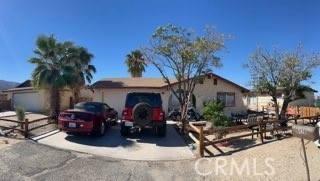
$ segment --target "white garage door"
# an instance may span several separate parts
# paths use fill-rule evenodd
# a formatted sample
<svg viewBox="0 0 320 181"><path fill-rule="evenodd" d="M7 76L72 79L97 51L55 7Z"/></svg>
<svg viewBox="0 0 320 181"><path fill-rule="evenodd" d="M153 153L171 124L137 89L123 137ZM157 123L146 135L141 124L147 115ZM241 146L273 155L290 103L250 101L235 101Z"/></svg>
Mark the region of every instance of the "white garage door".
<svg viewBox="0 0 320 181"><path fill-rule="evenodd" d="M13 104L14 106L18 106L18 105L22 106L26 108L26 111L35 112L41 112L43 109L43 104L44 106L41 95L37 92L33 92L35 93L17 93L13 94Z"/></svg>

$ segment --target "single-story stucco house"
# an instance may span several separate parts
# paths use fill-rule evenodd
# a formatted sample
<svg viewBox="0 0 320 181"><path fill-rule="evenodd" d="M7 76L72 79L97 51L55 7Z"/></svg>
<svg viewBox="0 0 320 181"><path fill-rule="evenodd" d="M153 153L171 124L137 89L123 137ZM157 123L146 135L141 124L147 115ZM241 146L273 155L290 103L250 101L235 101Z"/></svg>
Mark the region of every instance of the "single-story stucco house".
<svg viewBox="0 0 320 181"><path fill-rule="evenodd" d="M177 101L165 82L163 78L152 78L136 77L134 78L105 78L96 82L91 86L94 90L93 101L97 101L104 102L108 104L121 114L124 108L126 94L129 92L152 92L161 93L163 103L163 107L166 113L177 105ZM193 93L193 103L197 110L201 112L205 102L218 99L222 100L225 104L225 113L241 113L246 112L247 108L243 101L243 93L248 92L249 90L218 75L211 73L204 76L204 80L197 84ZM174 82L174 89L178 91L178 86Z"/></svg>
<svg viewBox="0 0 320 181"><path fill-rule="evenodd" d="M45 90L38 90L33 88L30 80L26 80L26 81L22 83L15 88L2 91L7 95L7 99L12 101L11 102L12 108L19 105L25 107L27 111L34 112L46 112L48 107L49 107L49 97L48 92L47 94ZM72 92L68 89L64 89L62 93L61 102L61 110L65 110L70 108L71 106L72 96ZM91 98L93 97L93 93L91 90L87 90L83 89L82 91L81 89L81 96Z"/></svg>
<svg viewBox="0 0 320 181"><path fill-rule="evenodd" d="M245 104L248 108L249 109L256 111L262 111L267 109L271 110L273 109L273 105L272 98L269 94L265 93L261 93L260 91L254 90L250 90L250 92L246 92L244 95L244 100ZM305 99L300 99L293 101L289 103L289 106L314 106L315 104L315 96L316 90L310 89L310 91L304 91ZM283 93L281 89L280 89L277 94L278 102L281 109L283 102Z"/></svg>
<svg viewBox="0 0 320 181"><path fill-rule="evenodd" d="M192 102L196 109L200 112L202 111L204 103L209 101L218 99L224 102L225 106L225 113L229 114L234 113L246 113L247 109L262 111L263 108L272 109L271 97L267 94L263 94L255 90L249 90L241 86L214 73L210 73L203 77L205 78L197 84L193 93ZM90 100L104 102L108 104L121 114L124 108L125 99L128 92L156 92L161 94L163 102L163 107L166 112L179 105L175 97L169 89L163 78L147 78L141 77L139 78L108 78L102 79L94 83L90 89L81 89L81 97L85 100ZM12 108L17 105L21 105L25 107L27 111L36 112L46 112L49 104L49 95L43 90L38 90L33 88L29 79L15 88L3 91L3 93L7 99L11 101ZM305 92L306 99L301 99L291 102L290 105L309 106L314 106L315 100L314 96L315 90ZM69 109L72 105L72 94L70 90L66 89L63 92L61 100L61 110ZM281 90L279 93L279 103L281 107L283 100ZM178 90L177 82L173 83L175 90Z"/></svg>

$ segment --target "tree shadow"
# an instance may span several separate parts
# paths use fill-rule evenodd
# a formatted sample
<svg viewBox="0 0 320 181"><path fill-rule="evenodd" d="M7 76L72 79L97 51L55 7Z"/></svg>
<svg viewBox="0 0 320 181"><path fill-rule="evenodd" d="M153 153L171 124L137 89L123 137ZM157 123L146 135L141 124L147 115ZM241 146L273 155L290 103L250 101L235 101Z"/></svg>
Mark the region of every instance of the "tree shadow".
<svg viewBox="0 0 320 181"><path fill-rule="evenodd" d="M224 156L231 155L235 153L243 151L256 147L272 143L278 141L280 141L286 138L287 137L281 137L283 138L274 139L266 141L263 143L256 143L256 140L254 139L247 139L249 138L237 140L232 141L230 148L234 148L231 150L223 152L219 152L219 154L214 154L211 152L207 153L210 155L205 157L211 157Z"/></svg>
<svg viewBox="0 0 320 181"><path fill-rule="evenodd" d="M243 138L245 139L240 139L231 141L231 143L230 147L234 149L242 149L248 147L252 147L255 143L256 145L256 141L255 139L247 138Z"/></svg>

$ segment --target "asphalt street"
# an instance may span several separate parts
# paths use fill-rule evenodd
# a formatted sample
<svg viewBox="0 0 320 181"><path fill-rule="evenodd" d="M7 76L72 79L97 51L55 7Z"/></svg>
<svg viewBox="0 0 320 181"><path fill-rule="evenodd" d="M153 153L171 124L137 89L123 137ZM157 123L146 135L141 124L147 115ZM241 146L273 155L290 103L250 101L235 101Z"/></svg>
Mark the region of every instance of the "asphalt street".
<svg viewBox="0 0 320 181"><path fill-rule="evenodd" d="M194 168L195 160L165 161L132 161L105 157L59 149L29 141L22 141L6 148L0 150L0 180L10 181L21 180L98 180L182 180L204 180L205 178L197 175L197 173Z"/></svg>

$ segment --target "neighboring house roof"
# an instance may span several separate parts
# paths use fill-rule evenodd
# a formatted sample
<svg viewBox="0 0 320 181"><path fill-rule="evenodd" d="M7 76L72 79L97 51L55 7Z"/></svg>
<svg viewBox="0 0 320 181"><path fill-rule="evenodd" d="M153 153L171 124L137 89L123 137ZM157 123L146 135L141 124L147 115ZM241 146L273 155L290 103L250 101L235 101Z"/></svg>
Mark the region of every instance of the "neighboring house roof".
<svg viewBox="0 0 320 181"><path fill-rule="evenodd" d="M2 91L5 92L3 93L8 92L22 91L29 90L34 90L33 87L24 87L20 88L15 88Z"/></svg>
<svg viewBox="0 0 320 181"><path fill-rule="evenodd" d="M5 90L3 90L4 94L6 92L10 92L23 91L30 90L34 90L34 89L31 84L31 80L27 80L17 86L16 88Z"/></svg>
<svg viewBox="0 0 320 181"><path fill-rule="evenodd" d="M162 88L166 86L168 86L167 85L164 80L165 79L159 78L153 78L133 77L130 77L126 78L105 78L98 81L94 83L91 87L96 89L101 88L117 89L122 88ZM177 82L175 81L173 80L173 82Z"/></svg>
<svg viewBox="0 0 320 181"><path fill-rule="evenodd" d="M14 92L23 91L27 91L31 90L38 91L38 90L32 87L32 85L31 80L27 80L17 86L16 88L4 90L2 91L3 93L8 92ZM64 91L70 91L70 89L66 88L64 89L62 90Z"/></svg>
<svg viewBox="0 0 320 181"><path fill-rule="evenodd" d="M28 87L32 87L31 80L27 80L17 86L16 88L21 88Z"/></svg>
<svg viewBox="0 0 320 181"><path fill-rule="evenodd" d="M259 93L262 92L256 89L252 89L251 88L250 93ZM314 89L310 88L305 91L307 92L312 92L317 93L318 91ZM282 93L283 91L282 87L281 89L280 87L278 90L277 88L277 93ZM266 92L265 94L267 94Z"/></svg>
<svg viewBox="0 0 320 181"><path fill-rule="evenodd" d="M166 87L167 85L163 78L151 78L137 77L131 78L133 77L130 77L126 78L105 78L98 81L94 83L91 87L95 89L104 88L112 89L131 88L158 88L160 89ZM243 92L248 92L249 90L237 84L218 75L211 73L206 76L215 77L225 81L239 88ZM171 84L175 84L178 83L176 79L172 79L170 80Z"/></svg>

